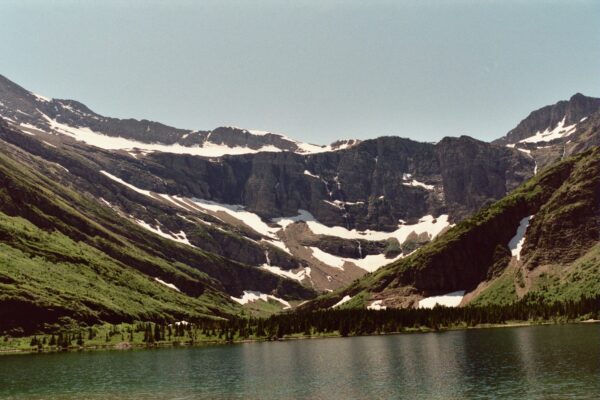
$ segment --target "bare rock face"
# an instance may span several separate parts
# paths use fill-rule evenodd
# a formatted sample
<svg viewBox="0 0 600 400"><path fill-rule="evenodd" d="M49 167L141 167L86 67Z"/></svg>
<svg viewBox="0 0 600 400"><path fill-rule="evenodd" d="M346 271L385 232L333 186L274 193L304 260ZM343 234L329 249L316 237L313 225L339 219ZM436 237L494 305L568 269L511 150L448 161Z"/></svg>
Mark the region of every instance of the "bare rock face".
<svg viewBox="0 0 600 400"><path fill-rule="evenodd" d="M580 153L600 144L600 98L586 97L578 92L567 101L560 101L556 104L543 107L533 112L503 137L496 140L492 143L518 149L530 155L536 161L536 170L540 170L563 158Z"/></svg>
<svg viewBox="0 0 600 400"><path fill-rule="evenodd" d="M327 308L345 296L357 297L365 300L365 306L376 299L388 307L415 307L421 299L460 291L466 294L463 301L487 304L508 304L529 293L540 301L554 301L556 295L576 299L597 294L598 246L600 236L600 148L596 147L549 168L501 200L484 208L409 256L392 263L337 293L324 296L307 305L308 309ZM519 232L525 220L529 222L526 230Z"/></svg>
<svg viewBox="0 0 600 400"><path fill-rule="evenodd" d="M454 219L462 219L486 203L501 197L533 174L534 162L522 153L466 137L455 139L448 138L435 145L394 137L384 137L365 141L346 150L304 156L289 152L269 153L223 157L216 161L198 157L159 153L147 155L152 174L172 183L167 189L171 192L232 204L241 204L265 218L297 215L299 209L307 210L321 222L330 226L339 225L347 228L389 230L397 229L399 219L413 223L424 215L439 215L448 212Z"/></svg>
<svg viewBox="0 0 600 400"><path fill-rule="evenodd" d="M556 104L543 107L530 113L528 117L522 120L515 128L510 131L503 137L493 142L497 144L503 145L516 143L533 135L537 132L542 132L547 128L554 129L564 118L564 126L580 123L583 118L587 117L600 109L600 99L585 96L580 93L576 93L567 101L560 101Z"/></svg>
<svg viewBox="0 0 600 400"><path fill-rule="evenodd" d="M562 189L556 193L535 215L531 221L523 249L524 261L529 268L534 268L539 265L555 263L567 264L582 256L592 246L600 242L600 153L596 147L596 151L590 154L588 162L582 162L577 165Z"/></svg>

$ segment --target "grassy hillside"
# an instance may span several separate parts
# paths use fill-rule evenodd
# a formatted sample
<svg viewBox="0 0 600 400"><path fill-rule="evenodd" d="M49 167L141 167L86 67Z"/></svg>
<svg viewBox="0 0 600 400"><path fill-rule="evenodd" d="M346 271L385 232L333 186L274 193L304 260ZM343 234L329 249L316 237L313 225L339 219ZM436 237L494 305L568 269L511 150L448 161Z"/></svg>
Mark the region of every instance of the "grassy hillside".
<svg viewBox="0 0 600 400"><path fill-rule="evenodd" d="M291 300L311 297L314 293L298 283L150 233L122 216L87 193L69 185L69 172L58 166L1 141L2 151L0 158L0 331L17 327L28 329L66 317L88 322L150 320L159 321L185 319L226 317L241 312L241 307L230 299L231 295L240 296L243 290L258 290ZM157 282L155 277L176 286L180 292Z"/></svg>

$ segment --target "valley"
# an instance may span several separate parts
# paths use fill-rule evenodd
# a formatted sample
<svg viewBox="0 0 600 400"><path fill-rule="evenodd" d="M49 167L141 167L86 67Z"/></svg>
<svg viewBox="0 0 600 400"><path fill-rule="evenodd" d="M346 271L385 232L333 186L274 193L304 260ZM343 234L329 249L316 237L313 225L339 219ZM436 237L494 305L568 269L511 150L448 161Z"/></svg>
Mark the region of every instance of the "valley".
<svg viewBox="0 0 600 400"><path fill-rule="evenodd" d="M18 316L24 309L38 310L40 317L26 324L28 330L66 317L88 323L230 317L241 312L263 317L278 311L365 307L376 311L391 308L504 304L515 302L530 292L561 301L598 293L593 277L597 269L599 161L596 143L599 133L600 100L579 95L533 112L504 137L490 144L466 136L446 138L437 143L421 143L398 137L339 141L327 146L304 144L281 134L226 126L209 131L182 130L148 120L122 120L99 115L77 101L52 99L34 94L3 77L0 81L0 139L2 147L2 224L5 234L1 281L6 289L3 302L17 307L3 313L3 330L26 325ZM75 282L87 279L99 269L89 259L110 260L99 277L111 287L74 291ZM143 299L149 290L168 297L167 307L142 311L126 304ZM106 278L117 272L132 289L129 300L114 298L124 282ZM74 272L41 273L58 261ZM46 293L55 280L65 287L56 294ZM110 293L116 294L90 301L91 293ZM55 243L68 243L63 252L55 253ZM73 261L71 253L91 254ZM42 270L25 272L31 263ZM40 285L27 288L26 280Z"/></svg>

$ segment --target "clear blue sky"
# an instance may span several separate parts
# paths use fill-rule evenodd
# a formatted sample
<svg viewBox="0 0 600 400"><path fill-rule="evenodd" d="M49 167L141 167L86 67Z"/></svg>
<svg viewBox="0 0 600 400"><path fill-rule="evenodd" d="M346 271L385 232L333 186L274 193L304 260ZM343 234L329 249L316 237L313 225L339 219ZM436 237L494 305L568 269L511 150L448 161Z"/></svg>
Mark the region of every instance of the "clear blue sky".
<svg viewBox="0 0 600 400"><path fill-rule="evenodd" d="M0 73L33 91L52 97L77 99L103 115L152 119L183 128L208 129L225 124L281 132L312 143L328 143L339 138L368 138L383 135L397 135L425 141L466 134L488 141L502 135L534 109L567 98L576 92L600 97L600 1L380 1L274 1L86 1L5 1L0 1Z"/></svg>

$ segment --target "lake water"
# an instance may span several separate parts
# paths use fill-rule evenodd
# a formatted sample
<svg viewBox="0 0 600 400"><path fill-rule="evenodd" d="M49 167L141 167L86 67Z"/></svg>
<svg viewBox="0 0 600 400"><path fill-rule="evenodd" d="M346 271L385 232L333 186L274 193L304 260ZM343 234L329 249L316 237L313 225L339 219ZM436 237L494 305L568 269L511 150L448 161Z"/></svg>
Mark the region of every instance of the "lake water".
<svg viewBox="0 0 600 400"><path fill-rule="evenodd" d="M168 349L0 356L0 399L6 399L239 399L419 399L524 398L529 399L600 398L600 325L596 324L509 328L371 337L342 338Z"/></svg>

